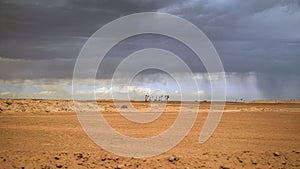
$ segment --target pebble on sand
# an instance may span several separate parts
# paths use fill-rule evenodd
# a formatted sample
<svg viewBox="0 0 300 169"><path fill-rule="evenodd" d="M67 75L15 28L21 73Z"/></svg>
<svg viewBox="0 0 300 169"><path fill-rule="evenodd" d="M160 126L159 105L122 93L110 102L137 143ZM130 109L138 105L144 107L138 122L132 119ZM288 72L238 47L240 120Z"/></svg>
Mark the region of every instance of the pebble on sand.
<svg viewBox="0 0 300 169"><path fill-rule="evenodd" d="M238 161L241 163L243 163L243 160L239 157L237 157Z"/></svg>
<svg viewBox="0 0 300 169"><path fill-rule="evenodd" d="M219 169L230 169L230 168L222 165L222 166L219 167Z"/></svg>
<svg viewBox="0 0 300 169"><path fill-rule="evenodd" d="M278 157L279 155L280 157L280 153L278 152L274 152L273 155Z"/></svg>
<svg viewBox="0 0 300 169"><path fill-rule="evenodd" d="M116 169L122 169L124 166L120 164L116 167L114 168Z"/></svg>
<svg viewBox="0 0 300 169"><path fill-rule="evenodd" d="M10 101L6 101L7 106L8 105L12 105L12 102Z"/></svg>
<svg viewBox="0 0 300 169"><path fill-rule="evenodd" d="M171 162L178 161L178 157L177 157L174 155L173 155L167 159L169 160L167 161Z"/></svg>
<svg viewBox="0 0 300 169"><path fill-rule="evenodd" d="M64 166L60 165L56 165L57 168L62 168Z"/></svg>
<svg viewBox="0 0 300 169"><path fill-rule="evenodd" d="M70 106L66 104L62 104L61 107L63 110L67 110L70 109Z"/></svg>
<svg viewBox="0 0 300 169"><path fill-rule="evenodd" d="M253 159L252 161L251 159L252 164L256 165L258 163L257 160Z"/></svg>

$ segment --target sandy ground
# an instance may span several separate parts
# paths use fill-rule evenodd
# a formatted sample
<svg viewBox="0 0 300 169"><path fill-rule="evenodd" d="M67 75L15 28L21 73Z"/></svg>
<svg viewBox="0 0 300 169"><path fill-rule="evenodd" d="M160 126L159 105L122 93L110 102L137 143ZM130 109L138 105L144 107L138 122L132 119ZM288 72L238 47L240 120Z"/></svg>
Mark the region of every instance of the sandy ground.
<svg viewBox="0 0 300 169"><path fill-rule="evenodd" d="M95 144L85 133L81 127L73 108L72 101L38 100L14 100L0 99L0 168L126 168L231 168L300 168L300 104L279 103L227 103L220 124L210 139L203 144L198 144L198 138L209 108L210 103L201 103L200 108L196 122L191 131L183 141L171 150L158 156L140 159L117 156L104 150ZM139 124L128 121L118 114L112 102L102 101L98 103L106 110L103 114L112 127L124 134L135 137L148 137L156 135L170 127L176 118L180 104L173 102L169 102L166 110L159 119L147 124ZM139 109L147 109L148 104L141 102L135 102L134 105ZM171 156L176 156L176 160L168 161Z"/></svg>

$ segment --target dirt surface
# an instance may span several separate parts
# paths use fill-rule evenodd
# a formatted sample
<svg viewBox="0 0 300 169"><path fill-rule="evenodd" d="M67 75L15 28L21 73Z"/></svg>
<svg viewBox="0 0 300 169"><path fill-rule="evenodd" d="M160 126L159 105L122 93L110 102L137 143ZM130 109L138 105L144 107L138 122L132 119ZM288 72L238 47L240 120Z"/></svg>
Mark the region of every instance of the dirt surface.
<svg viewBox="0 0 300 169"><path fill-rule="evenodd" d="M300 168L300 104L275 103L226 103L225 111L218 127L210 139L203 144L198 144L198 138L209 109L210 103L201 103L197 119L191 131L184 140L171 150L158 156L140 159L118 156L104 150L94 143L85 133L81 127L73 108L73 101L39 100L14 100L0 99L0 168L118 168L217 168ZM160 118L150 123L142 124L131 122L119 115L112 101L98 101L99 105L103 108L105 117L112 127L123 134L134 137L148 137L156 135L169 128L177 117L180 104L176 102L169 102L165 111ZM147 109L149 105L143 102L133 102L134 106L139 109Z"/></svg>

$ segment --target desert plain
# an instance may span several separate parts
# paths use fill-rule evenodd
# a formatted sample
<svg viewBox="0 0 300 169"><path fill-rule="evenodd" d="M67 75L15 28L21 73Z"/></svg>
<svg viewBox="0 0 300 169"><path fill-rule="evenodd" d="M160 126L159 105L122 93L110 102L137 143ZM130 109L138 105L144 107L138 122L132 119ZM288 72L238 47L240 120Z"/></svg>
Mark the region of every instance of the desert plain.
<svg viewBox="0 0 300 169"><path fill-rule="evenodd" d="M122 169L129 168L190 168L218 168L222 169L231 168L300 168L300 103L284 102L265 102L261 101L245 103L227 102L222 118L217 128L209 140L202 144L198 142L199 135L209 110L210 102L200 102L197 119L188 135L176 146L169 151L153 157L145 158L124 157L113 154L101 148L90 139L81 126L74 108L73 101L63 100L0 99L0 168L6 169L15 168L114 168ZM121 133L133 137L149 137L154 136L168 129L174 123L181 105L185 106L190 103L168 102L165 110L161 116L153 122L142 124L132 122L121 116L112 101L97 101L98 105L103 108L103 114L108 123L116 130ZM141 110L149 108L149 102L132 102L135 107Z"/></svg>

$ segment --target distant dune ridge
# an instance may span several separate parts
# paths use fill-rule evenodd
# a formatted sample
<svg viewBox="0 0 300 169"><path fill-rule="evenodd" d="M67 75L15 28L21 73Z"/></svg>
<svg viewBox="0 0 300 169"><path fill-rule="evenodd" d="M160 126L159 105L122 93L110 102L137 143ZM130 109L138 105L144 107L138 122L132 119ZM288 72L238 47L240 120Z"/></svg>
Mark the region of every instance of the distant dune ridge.
<svg viewBox="0 0 300 169"><path fill-rule="evenodd" d="M268 104L275 103L286 103L284 104L289 103L291 103L300 104L300 100L250 100L252 101L247 101L244 103L270 103Z"/></svg>

